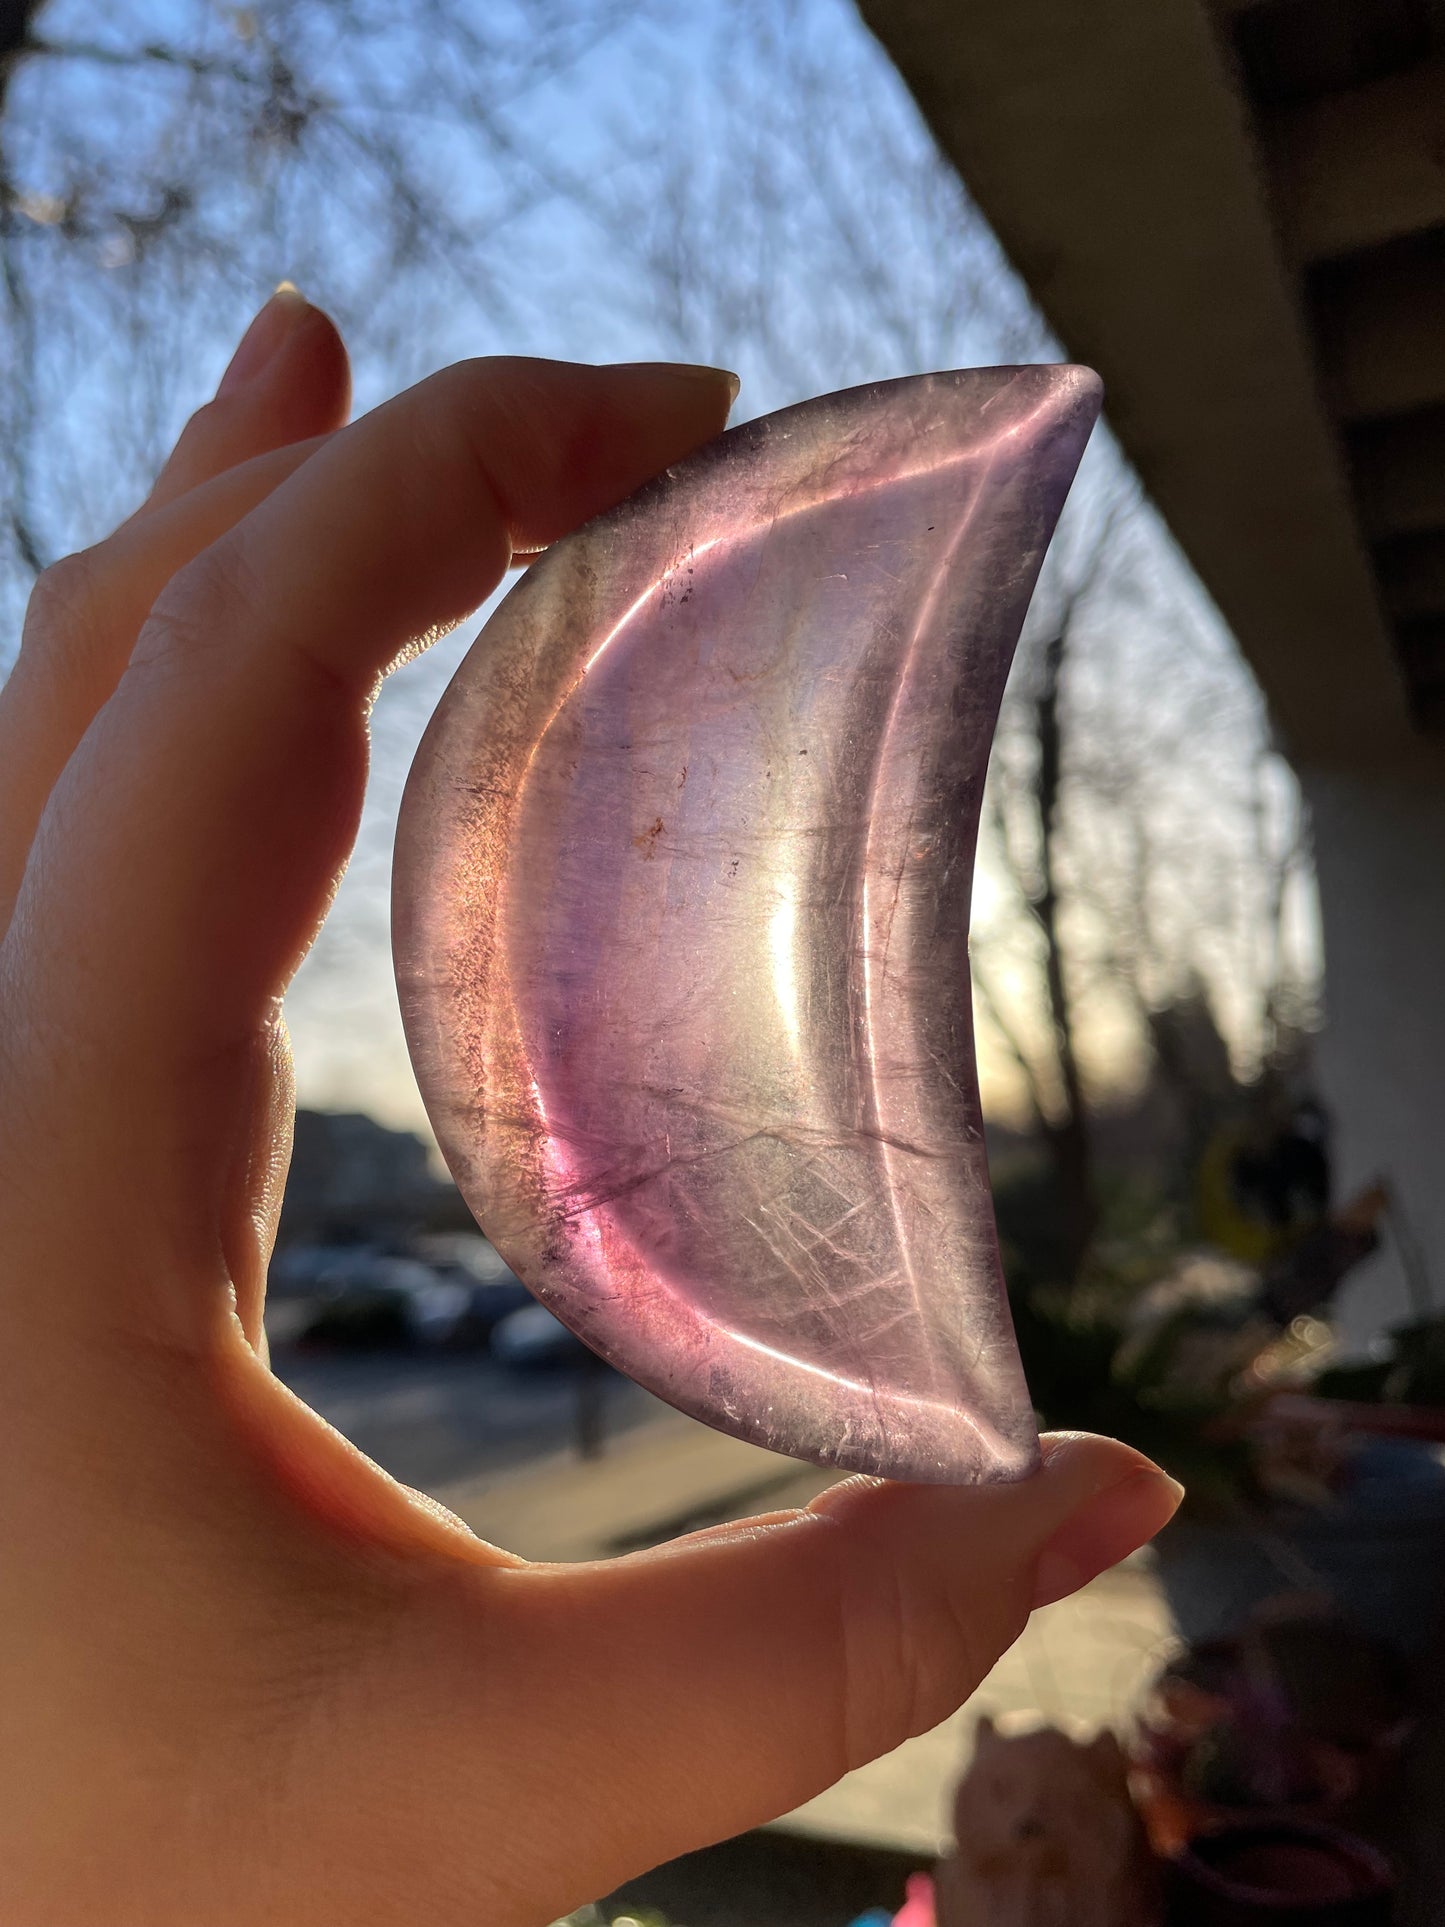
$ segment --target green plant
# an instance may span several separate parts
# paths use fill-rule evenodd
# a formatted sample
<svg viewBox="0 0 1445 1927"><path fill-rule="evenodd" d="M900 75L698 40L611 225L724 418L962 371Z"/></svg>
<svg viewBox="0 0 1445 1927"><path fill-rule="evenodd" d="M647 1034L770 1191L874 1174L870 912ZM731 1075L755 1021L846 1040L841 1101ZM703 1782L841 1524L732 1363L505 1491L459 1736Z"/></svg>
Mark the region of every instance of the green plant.
<svg viewBox="0 0 1445 1927"><path fill-rule="evenodd" d="M1232 1367L1239 1350L1233 1333L1184 1307L1141 1338L1128 1317L1140 1294L1099 1280L1093 1286L1070 1293L1057 1288L1013 1288L1010 1293L1018 1342L1035 1404L1048 1427L1096 1431L1123 1439L1156 1460L1187 1486L1193 1508L1231 1506L1253 1494L1252 1453L1246 1441L1228 1435L1228 1421L1238 1404ZM1205 1370L1198 1365L1199 1353L1215 1352L1215 1366Z"/></svg>

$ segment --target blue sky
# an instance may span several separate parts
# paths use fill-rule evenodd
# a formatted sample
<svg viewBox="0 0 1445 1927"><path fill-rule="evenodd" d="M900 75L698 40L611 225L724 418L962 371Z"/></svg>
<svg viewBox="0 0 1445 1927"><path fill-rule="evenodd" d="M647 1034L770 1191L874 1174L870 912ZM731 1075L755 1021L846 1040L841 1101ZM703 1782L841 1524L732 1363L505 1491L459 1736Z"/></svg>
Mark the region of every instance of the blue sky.
<svg viewBox="0 0 1445 1927"><path fill-rule="evenodd" d="M157 40L239 69L241 81L196 80L163 65L44 61L19 76L7 116L7 153L40 214L80 183L96 232L77 246L40 218L26 244L42 347L36 423L39 518L55 550L90 539L130 504L164 445L213 384L252 310L283 275L335 312L355 345L359 407L466 353L525 352L596 361L664 356L723 362L743 377L738 417L859 381L949 366L1059 354L982 221L939 158L898 80L844 0L637 0L614 32L597 31L610 0L431 0L454 25L450 42L371 0L303 0L224 10L194 0L53 0L45 32L124 52ZM1125 753L1163 715L1178 722L1147 777L1144 807L1161 826L1204 820L1224 862L1243 833L1228 776L1263 729L1254 688L1191 573L1146 507L1106 577L1077 691L1088 738L1102 757ZM387 930L391 836L404 777L423 727L476 625L399 671L376 704L372 785L354 860L322 937L288 997L301 1101L373 1111L397 1123L421 1119L394 1005ZM257 134L244 85L272 28L326 107L297 149ZM1027 1003L1027 934L1010 925L1007 882L986 850L976 914ZM1089 1029L1100 1076L1125 1077L1138 1058L1128 1016L1101 977ZM181 179L195 199L173 242L138 251L122 213L152 206L160 182ZM1247 929L1191 934L1225 1010L1242 976ZM1102 434L1076 491L1076 541L1126 474ZM396 257L393 201L378 169L388 155L427 209L426 239ZM1016 1095L1005 1060L983 1037L985 1083L1004 1106ZM1302 956L1314 942L1307 890L1293 917ZM560 71L529 75L529 61L555 51ZM1081 955L1099 941L1080 920ZM0 591L16 614L14 572ZM1146 716L1139 693L1164 692ZM13 382L14 340L0 355Z"/></svg>

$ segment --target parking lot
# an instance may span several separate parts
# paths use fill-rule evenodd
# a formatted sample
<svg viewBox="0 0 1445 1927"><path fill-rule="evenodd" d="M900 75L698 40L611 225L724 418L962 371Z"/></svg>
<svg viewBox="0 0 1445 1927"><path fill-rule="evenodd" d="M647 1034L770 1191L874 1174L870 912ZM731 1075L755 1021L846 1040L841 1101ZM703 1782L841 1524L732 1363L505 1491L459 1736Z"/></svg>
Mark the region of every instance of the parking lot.
<svg viewBox="0 0 1445 1927"><path fill-rule="evenodd" d="M271 1358L277 1376L397 1479L427 1491L462 1480L511 1470L538 1456L566 1447L575 1434L580 1373L573 1369L525 1372L504 1365L482 1352L451 1354L426 1351L317 1351L277 1344ZM609 1371L598 1382L606 1434L630 1428L663 1409L648 1394Z"/></svg>

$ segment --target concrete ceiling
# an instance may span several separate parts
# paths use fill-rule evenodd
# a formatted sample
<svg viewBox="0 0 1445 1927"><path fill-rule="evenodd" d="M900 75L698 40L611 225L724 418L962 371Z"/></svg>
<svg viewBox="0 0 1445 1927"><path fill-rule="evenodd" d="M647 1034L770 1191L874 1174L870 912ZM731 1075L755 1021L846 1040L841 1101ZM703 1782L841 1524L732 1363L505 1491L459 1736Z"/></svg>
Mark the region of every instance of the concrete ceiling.
<svg viewBox="0 0 1445 1927"><path fill-rule="evenodd" d="M1434 0L1125 0L860 0L860 9L1069 352L1104 374L1112 426L1238 638L1298 761L1336 766L1413 755L1445 731L1445 34Z"/></svg>

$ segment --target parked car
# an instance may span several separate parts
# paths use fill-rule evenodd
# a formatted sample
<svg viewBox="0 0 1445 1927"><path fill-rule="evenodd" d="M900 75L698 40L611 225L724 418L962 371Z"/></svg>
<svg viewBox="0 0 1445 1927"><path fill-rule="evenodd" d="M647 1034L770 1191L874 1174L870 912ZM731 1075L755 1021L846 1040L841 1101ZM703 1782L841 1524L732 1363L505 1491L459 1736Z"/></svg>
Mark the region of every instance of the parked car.
<svg viewBox="0 0 1445 1927"><path fill-rule="evenodd" d="M334 1249L330 1262L315 1267L307 1314L296 1335L300 1344L351 1349L400 1349L431 1340L457 1313L456 1293L438 1305L438 1278L432 1268L421 1262L360 1247Z"/></svg>
<svg viewBox="0 0 1445 1927"><path fill-rule="evenodd" d="M534 1306L535 1300L520 1280L513 1278L486 1284L472 1284L467 1287L467 1304L446 1342L454 1349L488 1349L498 1326L513 1314Z"/></svg>
<svg viewBox="0 0 1445 1927"><path fill-rule="evenodd" d="M277 1255L271 1271L267 1326L272 1342L357 1349L443 1348L457 1350L486 1348L496 1327L511 1314L536 1302L491 1245L479 1236L425 1241L421 1255L382 1250L369 1246L296 1247Z"/></svg>
<svg viewBox="0 0 1445 1927"><path fill-rule="evenodd" d="M491 1354L501 1362L516 1369L537 1371L575 1368L600 1361L566 1326L541 1304L533 1302L502 1319L492 1333Z"/></svg>
<svg viewBox="0 0 1445 1927"><path fill-rule="evenodd" d="M334 1290L311 1303L308 1315L296 1333L295 1342L305 1347L350 1350L395 1350L408 1348L413 1342L408 1295L403 1291L381 1286L351 1284Z"/></svg>

